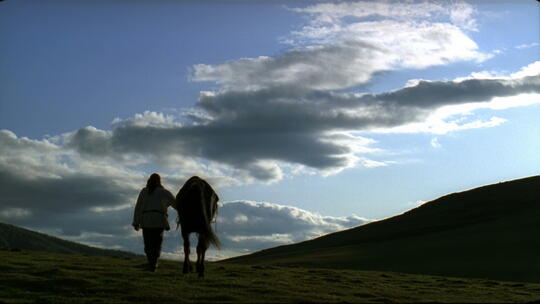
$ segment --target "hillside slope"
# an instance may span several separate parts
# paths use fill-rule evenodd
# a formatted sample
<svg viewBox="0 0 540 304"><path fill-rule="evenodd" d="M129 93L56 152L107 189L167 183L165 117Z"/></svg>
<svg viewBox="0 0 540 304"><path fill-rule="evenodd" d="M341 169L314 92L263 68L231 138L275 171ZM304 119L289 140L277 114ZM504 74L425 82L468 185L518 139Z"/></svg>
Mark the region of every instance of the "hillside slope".
<svg viewBox="0 0 540 304"><path fill-rule="evenodd" d="M278 247L231 259L224 262L239 263L291 265L390 271L469 277L476 277L505 280L540 282L540 175L522 179L486 186L463 192L447 195L400 215L387 219L344 231L334 233L312 240L296 244Z"/></svg>
<svg viewBox="0 0 540 304"><path fill-rule="evenodd" d="M23 228L8 224L0 223L0 249L9 250L17 250L40 251L52 253L60 253L81 254L97 256L130 257L138 256L133 253L123 251L97 248L65 240Z"/></svg>
<svg viewBox="0 0 540 304"><path fill-rule="evenodd" d="M540 300L540 284L508 282L476 279L451 278L447 277L351 270L319 269L221 264L209 263L205 278L200 280L195 273L182 275L180 262L162 261L156 273L145 271L145 262L143 258L88 257L84 256L24 251L24 252L0 251L0 303L114 303L118 304L149 303L529 303Z"/></svg>

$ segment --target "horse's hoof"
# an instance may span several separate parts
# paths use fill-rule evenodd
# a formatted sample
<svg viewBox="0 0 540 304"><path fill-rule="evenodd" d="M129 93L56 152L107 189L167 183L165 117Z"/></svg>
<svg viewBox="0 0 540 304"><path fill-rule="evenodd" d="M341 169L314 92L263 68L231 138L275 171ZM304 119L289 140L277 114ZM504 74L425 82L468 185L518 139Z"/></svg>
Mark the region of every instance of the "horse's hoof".
<svg viewBox="0 0 540 304"><path fill-rule="evenodd" d="M192 272L192 266L190 265L184 265L183 269L182 273L183 271L183 274L186 274Z"/></svg>
<svg viewBox="0 0 540 304"><path fill-rule="evenodd" d="M196 268L198 275L199 279L200 278L204 277L204 272L205 268L204 265L198 264L197 263Z"/></svg>

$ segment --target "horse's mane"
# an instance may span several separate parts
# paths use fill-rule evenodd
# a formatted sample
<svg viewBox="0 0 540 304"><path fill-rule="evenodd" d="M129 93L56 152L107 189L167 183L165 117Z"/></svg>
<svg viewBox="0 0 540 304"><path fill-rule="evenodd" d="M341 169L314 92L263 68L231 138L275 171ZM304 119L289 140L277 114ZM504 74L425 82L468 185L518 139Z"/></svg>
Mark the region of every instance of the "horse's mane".
<svg viewBox="0 0 540 304"><path fill-rule="evenodd" d="M193 176L187 180L179 191L176 197L177 201L180 197L180 196L185 195L189 190L194 183L204 183L204 188L206 189L202 190L210 194L214 194L216 197L216 201L220 200L219 199L219 198L213 189L210 184L203 179L197 176Z"/></svg>

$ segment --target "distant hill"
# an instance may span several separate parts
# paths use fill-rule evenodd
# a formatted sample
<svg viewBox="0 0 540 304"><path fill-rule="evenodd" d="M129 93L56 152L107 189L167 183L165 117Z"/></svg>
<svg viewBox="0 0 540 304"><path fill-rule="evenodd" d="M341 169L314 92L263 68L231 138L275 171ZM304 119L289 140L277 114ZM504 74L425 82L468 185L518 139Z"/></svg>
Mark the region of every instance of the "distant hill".
<svg viewBox="0 0 540 304"><path fill-rule="evenodd" d="M96 256L127 257L136 257L136 254L124 251L97 248L65 240L55 237L23 228L8 224L0 223L0 249L7 250L16 250L39 251L53 253L61 253L78 254Z"/></svg>
<svg viewBox="0 0 540 304"><path fill-rule="evenodd" d="M326 235L316 239L296 244L277 247L223 261L229 263L291 265L310 267L337 268L390 271L451 276L488 278L502 280L540 282L540 176L526 178L482 187L463 192L447 195L397 216L347 230Z"/></svg>

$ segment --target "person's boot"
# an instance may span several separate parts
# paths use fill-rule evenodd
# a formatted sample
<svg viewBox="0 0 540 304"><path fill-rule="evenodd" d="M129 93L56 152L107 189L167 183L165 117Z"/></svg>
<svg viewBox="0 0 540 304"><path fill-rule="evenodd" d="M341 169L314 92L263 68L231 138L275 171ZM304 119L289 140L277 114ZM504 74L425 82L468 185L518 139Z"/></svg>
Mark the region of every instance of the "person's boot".
<svg viewBox="0 0 540 304"><path fill-rule="evenodd" d="M153 265L152 270L152 272L156 272L158 267L159 267L157 259L155 259L152 265Z"/></svg>
<svg viewBox="0 0 540 304"><path fill-rule="evenodd" d="M147 255L147 269L151 271L153 267L151 266L153 265L151 256L149 255Z"/></svg>
<svg viewBox="0 0 540 304"><path fill-rule="evenodd" d="M148 256L147 254L147 269L150 271L154 272L155 270L155 260L153 256L154 255L149 254Z"/></svg>

